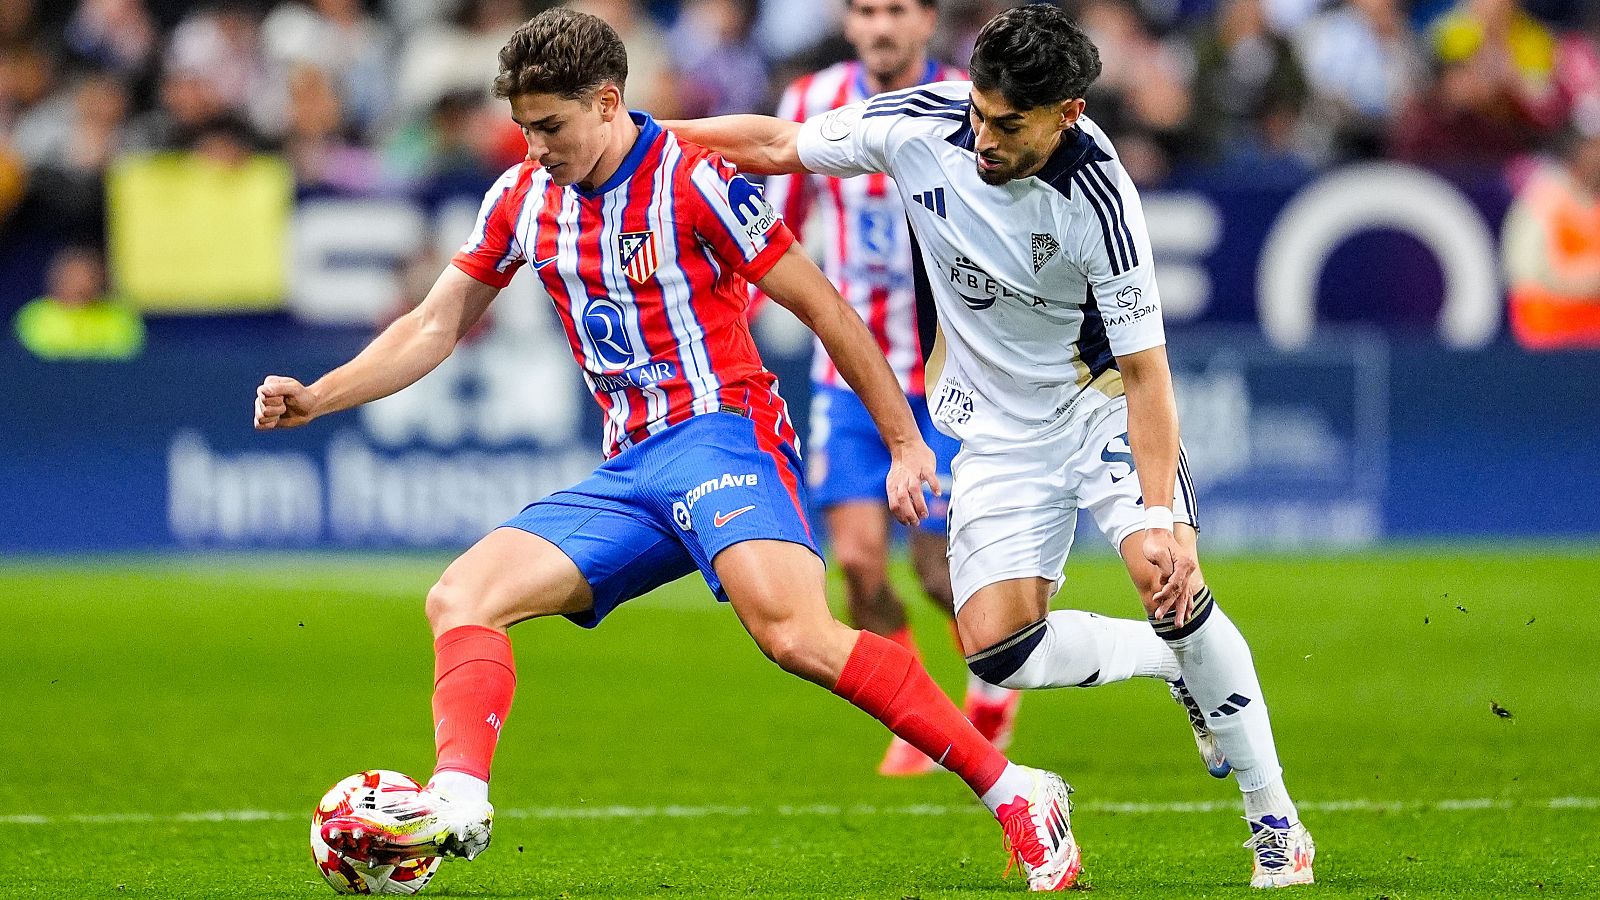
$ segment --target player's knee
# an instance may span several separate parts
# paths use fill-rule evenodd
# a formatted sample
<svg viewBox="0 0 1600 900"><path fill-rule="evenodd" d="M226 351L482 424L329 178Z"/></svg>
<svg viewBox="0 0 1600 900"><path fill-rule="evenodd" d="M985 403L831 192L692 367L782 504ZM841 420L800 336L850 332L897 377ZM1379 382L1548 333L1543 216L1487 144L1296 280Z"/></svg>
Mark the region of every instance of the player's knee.
<svg viewBox="0 0 1600 900"><path fill-rule="evenodd" d="M881 582L885 578L889 563L889 545L873 535L853 534L833 534L833 558L846 579L853 585L858 584L870 585L874 582Z"/></svg>
<svg viewBox="0 0 1600 900"><path fill-rule="evenodd" d="M980 679L991 685L1013 689L1023 689L1036 686L1024 674L1027 670L1026 665L1047 636L1048 619L1041 619L989 647L969 655L966 659L970 670Z"/></svg>
<svg viewBox="0 0 1600 900"><path fill-rule="evenodd" d="M487 592L468 589L446 571L428 592L425 603L425 613L435 635L462 625L493 625L492 612L487 601Z"/></svg>
<svg viewBox="0 0 1600 900"><path fill-rule="evenodd" d="M757 640L764 654L786 672L808 678L814 674L815 662L814 643L806 630L792 623L785 623L767 628Z"/></svg>

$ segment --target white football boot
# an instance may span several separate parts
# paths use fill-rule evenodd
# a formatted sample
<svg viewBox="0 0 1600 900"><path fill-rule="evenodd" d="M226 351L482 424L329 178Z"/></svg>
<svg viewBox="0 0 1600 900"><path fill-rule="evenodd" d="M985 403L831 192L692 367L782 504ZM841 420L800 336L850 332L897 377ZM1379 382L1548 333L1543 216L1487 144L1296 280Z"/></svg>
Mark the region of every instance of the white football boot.
<svg viewBox="0 0 1600 900"><path fill-rule="evenodd" d="M1224 779L1231 773L1232 768L1217 742L1215 735L1211 730L1204 714L1188 690L1182 678L1167 684L1173 698L1188 714L1196 745L1207 771L1213 778Z"/></svg>
<svg viewBox="0 0 1600 900"><path fill-rule="evenodd" d="M375 810L358 809L323 822L321 833L324 842L341 855L370 864L391 864L424 857L456 857L471 860L490 844L493 816L492 806L486 801L450 800L430 788L422 791L398 793L384 798L383 804Z"/></svg>
<svg viewBox="0 0 1600 900"><path fill-rule="evenodd" d="M1291 824L1284 818L1264 815L1260 820L1248 820L1253 836L1242 845L1254 852L1254 867L1251 883L1252 888L1273 888L1314 883L1313 868L1315 845L1307 829L1299 821Z"/></svg>
<svg viewBox="0 0 1600 900"><path fill-rule="evenodd" d="M1006 871L1008 875L1014 864L1020 863L1027 877L1030 891L1061 891L1072 887L1081 873L1081 852L1070 829L1071 788L1054 772L1032 769L1033 785L1027 797L1019 795L998 809L995 815L1002 827L1011 859Z"/></svg>

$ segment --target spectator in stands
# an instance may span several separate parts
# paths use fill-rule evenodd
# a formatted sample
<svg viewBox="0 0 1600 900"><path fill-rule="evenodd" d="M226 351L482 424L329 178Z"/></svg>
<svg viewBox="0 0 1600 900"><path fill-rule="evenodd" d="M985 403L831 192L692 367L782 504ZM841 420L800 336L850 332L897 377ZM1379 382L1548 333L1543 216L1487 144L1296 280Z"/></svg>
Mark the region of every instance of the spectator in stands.
<svg viewBox="0 0 1600 900"><path fill-rule="evenodd" d="M111 72L96 72L83 75L62 91L34 107L25 121L19 123L12 135L12 144L31 166L55 168L71 172L102 173L116 153L121 150L122 128L126 121L129 99L123 81Z"/></svg>
<svg viewBox="0 0 1600 900"><path fill-rule="evenodd" d="M266 57L275 72L285 100L291 104L289 74L308 65L321 68L342 112L341 123L361 134L372 134L388 113L395 78L391 70L392 38L389 28L363 11L360 0L289 0L278 5L262 24L262 41ZM289 109L280 115L285 122L295 114ZM303 71L299 73L303 90L307 76Z"/></svg>
<svg viewBox="0 0 1600 900"><path fill-rule="evenodd" d="M7 142L14 131L27 117L30 111L51 95L55 82L55 62L40 42L25 42L12 45L0 45L0 141Z"/></svg>
<svg viewBox="0 0 1600 900"><path fill-rule="evenodd" d="M1600 349L1600 115L1580 114L1562 142L1559 162L1535 174L1519 194L1506 220L1503 239L1504 261L1510 286L1510 321L1513 334L1521 345L1531 350Z"/></svg>
<svg viewBox="0 0 1600 900"><path fill-rule="evenodd" d="M395 134L384 149L384 164L390 175L415 188L429 204L453 196L472 195L526 155L527 145L518 127L505 116L502 107L489 103L480 90L459 89L439 98L427 117L412 122Z"/></svg>
<svg viewBox="0 0 1600 900"><path fill-rule="evenodd" d="M167 68L160 80L156 107L134 118L129 126L128 143L131 148L146 151L179 149L188 146L201 126L227 112L227 106L211 81L198 72L175 66Z"/></svg>
<svg viewBox="0 0 1600 900"><path fill-rule="evenodd" d="M105 296L104 268L98 251L80 247L68 247L58 253L51 265L48 280L48 293L24 306L15 317L16 335L25 348L42 360L127 360L139 355L144 343L144 326L138 311L126 304Z"/></svg>
<svg viewBox="0 0 1600 900"><path fill-rule="evenodd" d="M1431 39L1436 57L1444 65L1463 64L1475 71L1476 77L1492 85L1504 103L1516 107L1516 112L1534 128L1546 130L1561 123L1563 113L1553 77L1556 41L1551 31L1523 10L1520 0L1460 0L1456 7L1433 24Z"/></svg>
<svg viewBox="0 0 1600 900"><path fill-rule="evenodd" d="M1558 91L1569 116L1600 116L1600 3L1590 6L1584 27L1562 35L1557 45L1554 77Z"/></svg>
<svg viewBox="0 0 1600 900"><path fill-rule="evenodd" d="M1540 124L1528 116L1526 107L1507 91L1505 79L1496 65L1479 57L1451 62L1436 62L1434 83L1408 105L1395 124L1390 153L1394 158L1424 166L1447 169L1499 167L1538 147L1544 132Z"/></svg>
<svg viewBox="0 0 1600 900"><path fill-rule="evenodd" d="M1088 113L1112 138L1122 162L1136 184L1143 186L1159 184L1170 170L1170 155L1190 112L1191 100L1185 82L1182 62L1156 38L1127 0L1089 0L1079 13L1079 23L1100 50L1102 74L1088 92Z"/></svg>
<svg viewBox="0 0 1600 900"><path fill-rule="evenodd" d="M1418 36L1413 32L1399 0L1348 0L1311 21L1299 36L1298 45L1312 93L1312 117L1320 133L1319 140L1335 159L1370 158L1383 155L1390 122L1423 86L1427 71Z"/></svg>
<svg viewBox="0 0 1600 900"><path fill-rule="evenodd" d="M842 0L816 0L812 2L798 2L794 0L761 0L753 32L758 45L768 59L781 60L806 52L840 30L842 14L846 3ZM789 82L774 79L776 83L785 84Z"/></svg>
<svg viewBox="0 0 1600 900"><path fill-rule="evenodd" d="M131 82L142 78L152 63L158 39L155 24L142 0L82 0L68 23L64 34L66 47L78 58L100 68L118 73Z"/></svg>
<svg viewBox="0 0 1600 900"><path fill-rule="evenodd" d="M104 174L116 155L125 149L125 129L129 100L123 81L111 72L84 75L62 91L34 107L13 133L13 146L29 167L32 190L40 215L71 240L97 244L104 239Z"/></svg>
<svg viewBox="0 0 1600 900"><path fill-rule="evenodd" d="M755 45L751 32L757 8L756 0L685 0L676 25L669 36L669 45L679 81L682 115L691 118L763 110L770 106L767 65Z"/></svg>
<svg viewBox="0 0 1600 900"><path fill-rule="evenodd" d="M274 105L270 73L260 49L259 24L252 8L242 0L229 0L223 4L205 8L186 17L172 32L165 56L165 67L202 81L228 111L247 116L258 130L274 131Z"/></svg>
<svg viewBox="0 0 1600 900"><path fill-rule="evenodd" d="M490 86L498 72L498 53L512 32L529 18L529 7L521 0L459 0L449 20L438 25L417 30L407 39L396 74L396 94L392 114L396 123L408 124L426 116L440 98L455 91L472 90L487 98Z"/></svg>
<svg viewBox="0 0 1600 900"><path fill-rule="evenodd" d="M1250 168L1257 180L1301 177L1306 166L1297 156L1296 135L1309 93L1303 72L1290 42L1268 29L1261 0L1224 0L1216 21L1195 34L1190 46L1194 73L1190 88L1194 98L1184 148L1201 159L1231 169Z"/></svg>
<svg viewBox="0 0 1600 900"><path fill-rule="evenodd" d="M354 194L371 193L383 184L383 171L379 156L364 145L349 139L340 97L328 73L319 66L302 63L291 68L287 77L287 128L281 148L294 171L299 194L330 192Z"/></svg>

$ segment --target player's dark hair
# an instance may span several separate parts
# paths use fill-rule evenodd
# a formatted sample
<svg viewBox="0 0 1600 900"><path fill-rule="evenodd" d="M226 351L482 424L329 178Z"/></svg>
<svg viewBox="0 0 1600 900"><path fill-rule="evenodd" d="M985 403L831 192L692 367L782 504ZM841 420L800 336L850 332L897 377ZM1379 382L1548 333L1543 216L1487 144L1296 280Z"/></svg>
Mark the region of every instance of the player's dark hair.
<svg viewBox="0 0 1600 900"><path fill-rule="evenodd" d="M608 23L595 16L562 8L552 8L539 14L517 29L499 53L500 72L494 82L494 94L500 98L537 93L554 94L570 100L585 99L607 82L614 82L620 90L624 87L628 72L626 49L621 39Z"/></svg>
<svg viewBox="0 0 1600 900"><path fill-rule="evenodd" d="M1060 8L1045 3L1012 8L987 23L978 36L968 69L974 86L983 91L997 90L1011 106L1023 111L1083 97L1102 70L1097 48Z"/></svg>

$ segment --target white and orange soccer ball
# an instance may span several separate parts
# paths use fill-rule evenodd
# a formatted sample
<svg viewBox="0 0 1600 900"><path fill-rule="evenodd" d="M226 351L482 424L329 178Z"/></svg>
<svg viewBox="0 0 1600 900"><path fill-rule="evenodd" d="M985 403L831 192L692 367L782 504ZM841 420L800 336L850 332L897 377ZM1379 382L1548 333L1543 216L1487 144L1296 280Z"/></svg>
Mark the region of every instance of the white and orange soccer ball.
<svg viewBox="0 0 1600 900"><path fill-rule="evenodd" d="M326 820L358 809L375 810L380 806L380 795L395 792L419 792L424 787L409 776L389 770L369 770L348 777L338 782L324 795L311 819L310 844L313 859L322 875L338 894L417 894L431 881L441 861L437 856L407 861L394 865L370 865L342 856L330 848L321 837L322 825Z"/></svg>

